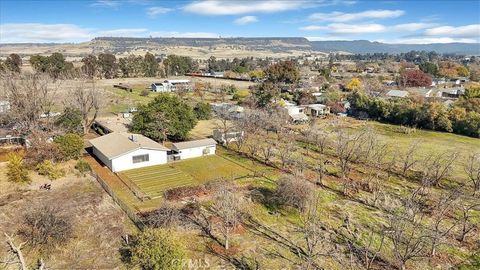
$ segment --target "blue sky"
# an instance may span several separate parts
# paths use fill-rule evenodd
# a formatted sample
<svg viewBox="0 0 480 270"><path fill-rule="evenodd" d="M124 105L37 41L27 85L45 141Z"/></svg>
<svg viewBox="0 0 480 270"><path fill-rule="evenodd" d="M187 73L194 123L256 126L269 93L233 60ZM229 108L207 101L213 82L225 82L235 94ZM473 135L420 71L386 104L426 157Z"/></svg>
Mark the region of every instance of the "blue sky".
<svg viewBox="0 0 480 270"><path fill-rule="evenodd" d="M312 40L355 40L362 39L392 43L421 43L480 42L480 1L438 0L367 1L357 0L249 0L165 1L143 0L74 0L54 1L0 0L0 43L35 42L83 42L98 36L159 37L240 37L297 36L306 37Z"/></svg>

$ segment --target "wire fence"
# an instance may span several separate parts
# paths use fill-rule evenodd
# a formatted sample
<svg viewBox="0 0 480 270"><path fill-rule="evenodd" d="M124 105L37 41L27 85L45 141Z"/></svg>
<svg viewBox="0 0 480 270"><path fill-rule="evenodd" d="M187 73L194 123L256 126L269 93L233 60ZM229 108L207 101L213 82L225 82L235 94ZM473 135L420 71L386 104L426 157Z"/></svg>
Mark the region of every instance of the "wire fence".
<svg viewBox="0 0 480 270"><path fill-rule="evenodd" d="M127 215L134 223L141 231L145 226L145 225L141 218L137 215L136 211L134 210L120 199L117 196L110 186L95 172L91 170L91 174L97 181L102 187L111 197L114 201Z"/></svg>

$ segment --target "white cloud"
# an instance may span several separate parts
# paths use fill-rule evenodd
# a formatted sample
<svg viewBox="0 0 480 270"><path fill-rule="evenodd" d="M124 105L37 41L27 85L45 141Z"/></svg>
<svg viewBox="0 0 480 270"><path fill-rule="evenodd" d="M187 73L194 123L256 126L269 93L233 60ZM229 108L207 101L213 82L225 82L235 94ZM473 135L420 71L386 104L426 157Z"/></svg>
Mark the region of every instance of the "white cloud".
<svg viewBox="0 0 480 270"><path fill-rule="evenodd" d="M165 14L172 11L173 10L172 8L160 7L149 7L151 8L147 8L147 15L151 17L155 17L162 14Z"/></svg>
<svg viewBox="0 0 480 270"><path fill-rule="evenodd" d="M96 37L106 36L111 37L147 37L152 36L163 37L196 38L218 38L219 34L208 32L178 32L174 31L156 32L152 32L145 28L108 29L104 30L85 28L71 24L51 24L27 23L25 24L0 24L0 43L48 43L52 42L56 43L77 42L81 42L88 41Z"/></svg>
<svg viewBox="0 0 480 270"><path fill-rule="evenodd" d="M329 28L326 26L310 25L308 26L300 27L299 29L303 31L315 31L326 30Z"/></svg>
<svg viewBox="0 0 480 270"><path fill-rule="evenodd" d="M113 8L117 7L121 4L120 1L114 0L97 0L90 5L93 7L102 7Z"/></svg>
<svg viewBox="0 0 480 270"><path fill-rule="evenodd" d="M346 22L359 20L366 19L379 19L396 18L401 16L406 13L402 10L368 10L363 12L353 13L336 12L326 13L317 13L311 14L308 18L313 21L320 21L341 22Z"/></svg>
<svg viewBox="0 0 480 270"><path fill-rule="evenodd" d="M336 24L329 24L328 26L330 31L336 33L348 34L369 33L377 33L386 31L386 27L380 24L357 24L351 25L353 24L334 23Z"/></svg>
<svg viewBox="0 0 480 270"><path fill-rule="evenodd" d="M257 22L258 20L256 16L245 16L240 18L239 18L234 21L235 24L240 25L244 25Z"/></svg>
<svg viewBox="0 0 480 270"><path fill-rule="evenodd" d="M431 23L407 23L403 24L399 24L392 27L393 30L400 31L416 31L430 27L434 26L435 25Z"/></svg>
<svg viewBox="0 0 480 270"><path fill-rule="evenodd" d="M325 30L332 33L341 34L350 34L373 33L377 33L384 32L388 29L384 25L378 24L351 24L337 23L333 23L326 26L313 25L302 27L301 26L300 30L307 31L316 31Z"/></svg>
<svg viewBox="0 0 480 270"><path fill-rule="evenodd" d="M154 32L150 33L150 36L157 37L166 37L185 38L218 38L219 36L218 34L209 32L182 32L171 31L167 32Z"/></svg>
<svg viewBox="0 0 480 270"><path fill-rule="evenodd" d="M468 25L456 27L448 26L443 26L427 29L425 31L425 35L430 36L443 36L463 38L467 38L480 39L480 24L471 24L473 25Z"/></svg>
<svg viewBox="0 0 480 270"><path fill-rule="evenodd" d="M183 11L204 15L236 15L248 13L270 13L279 12L303 8L309 7L311 3L310 1L301 0L295 1L273 0L252 1L252 0L243 1L233 0L208 0L204 1L196 1L183 7Z"/></svg>
<svg viewBox="0 0 480 270"><path fill-rule="evenodd" d="M30 23L19 24L0 24L0 43L11 43L42 42L72 42L88 40L92 38L92 34L90 29L86 29L72 24L52 24Z"/></svg>

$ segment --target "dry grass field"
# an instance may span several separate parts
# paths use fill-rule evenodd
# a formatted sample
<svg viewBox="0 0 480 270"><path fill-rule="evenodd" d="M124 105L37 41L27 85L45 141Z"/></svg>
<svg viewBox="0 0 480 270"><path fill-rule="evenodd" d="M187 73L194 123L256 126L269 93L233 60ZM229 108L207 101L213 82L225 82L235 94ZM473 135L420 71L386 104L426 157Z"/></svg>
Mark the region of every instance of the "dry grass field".
<svg viewBox="0 0 480 270"><path fill-rule="evenodd" d="M91 176L77 176L70 165L65 165L68 175L53 182L31 171L32 183L27 185L16 184L6 181L6 163L0 163L0 233L0 260L4 259L8 249L3 232L16 236L23 223L23 215L32 208L44 205L58 207L58 211L72 219L74 229L72 238L62 245L56 247L48 254L39 254L37 250L26 244L23 251L31 267L37 263L36 259L42 257L49 269L70 269L74 267L80 269L106 269L123 268L120 256L119 249L122 245L122 236L137 230L125 214L112 200ZM40 190L38 186L49 182L52 186L51 190ZM14 238L19 244L22 239L18 236Z"/></svg>

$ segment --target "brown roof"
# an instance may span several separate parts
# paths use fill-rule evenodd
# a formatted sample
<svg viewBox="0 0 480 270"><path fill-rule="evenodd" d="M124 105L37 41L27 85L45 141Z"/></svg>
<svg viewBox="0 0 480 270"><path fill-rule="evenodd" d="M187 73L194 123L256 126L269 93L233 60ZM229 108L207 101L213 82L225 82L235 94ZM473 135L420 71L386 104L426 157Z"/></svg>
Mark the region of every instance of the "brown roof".
<svg viewBox="0 0 480 270"><path fill-rule="evenodd" d="M120 133L113 132L103 136L93 139L89 141L92 145L104 155L108 158L111 159L121 155L141 148L152 149L157 150L168 151L169 149L158 143L140 134ZM134 136L132 141L131 136Z"/></svg>
<svg viewBox="0 0 480 270"><path fill-rule="evenodd" d="M191 148L206 146L215 145L218 143L213 139L209 138L207 139L205 139L190 141L175 143L172 144L172 148L179 150Z"/></svg>

